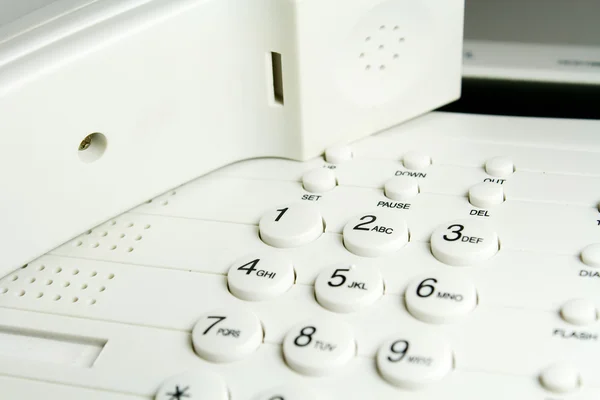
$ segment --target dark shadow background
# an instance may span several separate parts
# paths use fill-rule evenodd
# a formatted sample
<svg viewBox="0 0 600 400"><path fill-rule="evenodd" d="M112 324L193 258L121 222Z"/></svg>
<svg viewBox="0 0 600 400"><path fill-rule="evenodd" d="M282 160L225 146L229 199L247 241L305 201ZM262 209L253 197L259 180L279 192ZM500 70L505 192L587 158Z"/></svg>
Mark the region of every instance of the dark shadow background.
<svg viewBox="0 0 600 400"><path fill-rule="evenodd" d="M582 85L547 83L540 83L479 79L463 79L463 97L458 101L440 109L440 111L481 114L564 118L587 119L600 119L600 85Z"/></svg>

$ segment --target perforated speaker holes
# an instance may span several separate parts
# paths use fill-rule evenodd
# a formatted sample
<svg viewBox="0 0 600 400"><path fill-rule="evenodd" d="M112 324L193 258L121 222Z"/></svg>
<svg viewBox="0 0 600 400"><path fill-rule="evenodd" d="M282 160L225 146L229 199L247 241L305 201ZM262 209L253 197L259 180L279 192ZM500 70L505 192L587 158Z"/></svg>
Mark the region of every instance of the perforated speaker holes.
<svg viewBox="0 0 600 400"><path fill-rule="evenodd" d="M78 268L64 268L60 266L53 267L43 264L26 266L6 277L0 281L0 304L8 304L16 300L23 301L49 301L53 303L67 303L94 306L109 289L109 285L115 278L115 274L111 272L101 272L94 270L86 270Z"/></svg>
<svg viewBox="0 0 600 400"><path fill-rule="evenodd" d="M74 240L72 246L79 249L104 250L111 252L122 252L131 253L135 251L135 247L142 241L147 231L152 228L150 224L143 224L125 220L112 220L98 227L88 231Z"/></svg>
<svg viewBox="0 0 600 400"><path fill-rule="evenodd" d="M365 71L378 71L382 72L400 61L401 57L402 47L406 42L406 38L402 33L399 25L393 26L381 25L378 30L365 37L364 41L363 50L357 56L363 64Z"/></svg>

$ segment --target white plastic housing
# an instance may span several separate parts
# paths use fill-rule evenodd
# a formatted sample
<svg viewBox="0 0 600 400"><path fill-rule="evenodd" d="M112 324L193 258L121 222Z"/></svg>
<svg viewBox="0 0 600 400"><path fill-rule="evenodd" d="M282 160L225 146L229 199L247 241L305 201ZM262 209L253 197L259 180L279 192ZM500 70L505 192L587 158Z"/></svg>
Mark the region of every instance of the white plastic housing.
<svg viewBox="0 0 600 400"><path fill-rule="evenodd" d="M38 1L39 10L23 9L12 0L0 0L0 10L14 10L15 19L1 18L0 37L0 233L2 269L11 270L113 216L168 189L236 160L268 156L303 159L319 155L327 146L363 137L424 113L459 97L464 0L300 0L80 0Z"/></svg>

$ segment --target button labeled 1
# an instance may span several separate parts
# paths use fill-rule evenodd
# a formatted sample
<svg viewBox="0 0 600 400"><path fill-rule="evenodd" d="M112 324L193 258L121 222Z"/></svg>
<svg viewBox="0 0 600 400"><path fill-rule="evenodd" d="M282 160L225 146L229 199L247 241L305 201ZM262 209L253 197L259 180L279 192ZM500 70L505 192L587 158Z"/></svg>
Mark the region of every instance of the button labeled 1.
<svg viewBox="0 0 600 400"><path fill-rule="evenodd" d="M162 384L155 396L155 400L199 400L203 399L226 400L229 398L227 389L222 379L216 374L200 371L192 371L171 378Z"/></svg>
<svg viewBox="0 0 600 400"><path fill-rule="evenodd" d="M477 305L477 293L474 285L469 279L446 273L435 272L421 277L415 280L409 285L405 294L405 299L408 311L416 318L425 322L436 323L443 323L452 322L457 320L474 310Z"/></svg>
<svg viewBox="0 0 600 400"><path fill-rule="evenodd" d="M192 330L192 340L194 349L199 356L213 362L228 362L242 359L255 351L261 345L263 338L262 327L257 317L249 311L234 309L223 309L202 315Z"/></svg>
<svg viewBox="0 0 600 400"><path fill-rule="evenodd" d="M301 203L280 207L265 214L260 220L259 227L261 239L267 244L279 248L285 248L298 247L309 243L319 238L324 231L324 226L322 217L318 207L313 204Z"/></svg>
<svg viewBox="0 0 600 400"><path fill-rule="evenodd" d="M382 296L384 290L382 277L380 273L376 268L363 266L351 265L339 265L324 270L318 277L315 283L315 292L317 300L322 306L333 311L342 313L353 312L372 304Z"/></svg>
<svg viewBox="0 0 600 400"><path fill-rule="evenodd" d="M350 221L345 227L343 231L343 238L345 247L354 254L365 257L376 257L399 250L407 244L409 239L409 234L406 222L398 216L388 213L372 213L357 217Z"/></svg>
<svg viewBox="0 0 600 400"><path fill-rule="evenodd" d="M434 256L440 261L446 264L456 266L466 266L475 264L486 260L494 256L499 251L499 240L497 234L486 226L484 222L473 220L460 220L445 224L435 230L431 237L431 249Z"/></svg>
<svg viewBox="0 0 600 400"><path fill-rule="evenodd" d="M450 347L444 340L431 335L414 333L407 335L400 335L384 343L377 353L377 365L380 373L386 380L394 385L410 389L414 389L422 387L444 378L453 369L453 355Z"/></svg>
<svg viewBox="0 0 600 400"><path fill-rule="evenodd" d="M313 376L321 376L332 373L346 365L356 354L356 346L352 330L345 322L331 319L318 319L308 321L292 328L285 338L283 344L284 357L288 365L293 369L303 374Z"/></svg>
<svg viewBox="0 0 600 400"><path fill-rule="evenodd" d="M263 256L251 256L237 261L230 269L228 273L228 285L231 292L237 297L244 300L255 301L260 301L270 299L278 296L284 293L291 288L294 283L295 275L291 261L276 255L265 255Z"/></svg>

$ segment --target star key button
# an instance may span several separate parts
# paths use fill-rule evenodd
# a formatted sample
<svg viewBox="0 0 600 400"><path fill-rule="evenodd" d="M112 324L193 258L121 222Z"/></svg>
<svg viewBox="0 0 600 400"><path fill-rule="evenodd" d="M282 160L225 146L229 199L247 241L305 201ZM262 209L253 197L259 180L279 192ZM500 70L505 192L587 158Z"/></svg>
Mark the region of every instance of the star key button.
<svg viewBox="0 0 600 400"><path fill-rule="evenodd" d="M228 400L228 391L226 386L221 377L215 374L203 371L190 371L173 377L164 382L156 393L155 400L199 400L203 399L220 400Z"/></svg>

